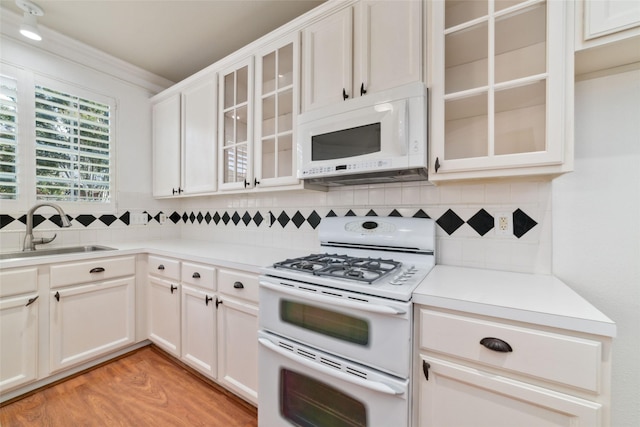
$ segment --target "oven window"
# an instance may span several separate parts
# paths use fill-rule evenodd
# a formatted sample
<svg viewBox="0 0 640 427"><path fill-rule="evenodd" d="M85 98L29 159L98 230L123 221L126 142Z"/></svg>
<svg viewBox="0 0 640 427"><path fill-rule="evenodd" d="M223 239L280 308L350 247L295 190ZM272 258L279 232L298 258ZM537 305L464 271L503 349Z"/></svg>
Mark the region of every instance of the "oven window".
<svg viewBox="0 0 640 427"><path fill-rule="evenodd" d="M381 123L371 124L324 134L313 136L311 146L312 146L311 157L313 161L339 159L379 152L381 151Z"/></svg>
<svg viewBox="0 0 640 427"><path fill-rule="evenodd" d="M302 427L324 426L341 427L366 427L367 423L366 414L366 409L363 403L331 386L299 373L284 369L280 369L281 415L294 425Z"/></svg>
<svg viewBox="0 0 640 427"><path fill-rule="evenodd" d="M286 300L280 300L280 317L282 321L295 325L299 327L341 340L360 345L365 346L369 345L369 325L366 320L346 315L332 311L309 305Z"/></svg>

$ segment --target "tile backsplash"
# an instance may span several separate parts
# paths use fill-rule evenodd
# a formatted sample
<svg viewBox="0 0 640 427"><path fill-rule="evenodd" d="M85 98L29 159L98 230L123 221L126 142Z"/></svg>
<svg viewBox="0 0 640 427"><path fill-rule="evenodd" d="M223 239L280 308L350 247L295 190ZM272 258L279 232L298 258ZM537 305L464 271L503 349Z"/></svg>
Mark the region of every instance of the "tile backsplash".
<svg viewBox="0 0 640 427"><path fill-rule="evenodd" d="M34 219L35 232L58 233L59 237L48 246L155 239L182 238L228 243L238 243L269 247L298 248L302 253L319 250L316 226L327 216L393 216L432 218L437 222L437 263L526 272L549 273L551 269L550 182L528 181L463 185L432 186L425 183L409 183L333 188L326 192L302 191L199 197L168 201L154 201L148 209L126 209L116 214L77 215L67 212L72 219L73 228L59 229L59 218L46 212L38 213ZM1 250L20 249L24 236L24 213L2 212L0 216ZM498 217L506 217L505 231L500 231L496 226Z"/></svg>

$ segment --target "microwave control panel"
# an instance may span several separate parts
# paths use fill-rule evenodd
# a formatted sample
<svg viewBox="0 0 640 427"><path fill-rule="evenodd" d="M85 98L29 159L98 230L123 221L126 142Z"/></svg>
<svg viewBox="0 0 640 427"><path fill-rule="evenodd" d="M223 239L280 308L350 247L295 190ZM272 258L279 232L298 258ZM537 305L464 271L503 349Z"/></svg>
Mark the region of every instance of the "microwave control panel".
<svg viewBox="0 0 640 427"><path fill-rule="evenodd" d="M314 177L319 175L321 176L329 174L354 173L369 171L374 171L378 169L384 169L392 167L392 161L389 159L378 159L376 160L371 160L359 162L340 164L341 165L319 166L313 167L302 170L302 177L305 178Z"/></svg>

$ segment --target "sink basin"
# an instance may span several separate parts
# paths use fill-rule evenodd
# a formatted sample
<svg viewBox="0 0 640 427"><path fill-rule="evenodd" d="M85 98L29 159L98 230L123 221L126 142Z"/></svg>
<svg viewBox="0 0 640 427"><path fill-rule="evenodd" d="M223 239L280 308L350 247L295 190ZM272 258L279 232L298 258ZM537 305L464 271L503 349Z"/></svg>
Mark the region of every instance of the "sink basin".
<svg viewBox="0 0 640 427"><path fill-rule="evenodd" d="M41 256L47 256L68 254L77 253L86 253L100 251L116 250L114 248L96 245L87 245L85 246L64 247L45 249L39 249L32 251L22 251L6 253L0 253L0 260L31 258Z"/></svg>

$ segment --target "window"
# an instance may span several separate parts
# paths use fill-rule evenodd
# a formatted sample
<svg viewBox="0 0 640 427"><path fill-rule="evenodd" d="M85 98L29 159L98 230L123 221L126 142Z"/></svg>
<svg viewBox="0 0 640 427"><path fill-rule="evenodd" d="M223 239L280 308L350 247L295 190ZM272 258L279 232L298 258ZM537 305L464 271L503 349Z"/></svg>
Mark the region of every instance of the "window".
<svg viewBox="0 0 640 427"><path fill-rule="evenodd" d="M111 182L111 109L109 105L36 85L35 90L35 130L36 200L109 203Z"/></svg>
<svg viewBox="0 0 640 427"><path fill-rule="evenodd" d="M0 75L0 199L16 199L18 190L17 183L17 157L18 127L17 80L7 76Z"/></svg>

